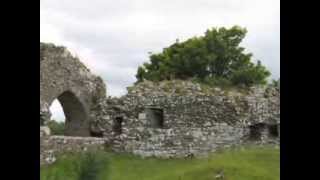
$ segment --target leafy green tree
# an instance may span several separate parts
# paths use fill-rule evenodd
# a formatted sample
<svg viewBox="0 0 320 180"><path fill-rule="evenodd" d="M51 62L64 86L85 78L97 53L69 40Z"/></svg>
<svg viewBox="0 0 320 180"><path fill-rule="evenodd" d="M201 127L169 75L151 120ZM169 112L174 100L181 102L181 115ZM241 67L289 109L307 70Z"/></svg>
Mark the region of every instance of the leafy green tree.
<svg viewBox="0 0 320 180"><path fill-rule="evenodd" d="M234 72L231 78L231 82L236 85L244 85L249 86L253 84L266 84L267 82L267 81L266 77L270 76L270 72L263 66L262 66L260 61L258 61L257 65L248 68L240 69Z"/></svg>
<svg viewBox="0 0 320 180"><path fill-rule="evenodd" d="M65 125L65 123L64 122L60 122L53 120L49 120L47 124L51 131L51 134L56 135L64 135Z"/></svg>
<svg viewBox="0 0 320 180"><path fill-rule="evenodd" d="M271 83L271 86L275 87L279 87L280 85L280 78L277 80L273 79Z"/></svg>
<svg viewBox="0 0 320 180"><path fill-rule="evenodd" d="M150 62L145 63L139 67L136 75L137 83L144 80L159 81L165 80L180 79L184 80L192 78L210 84L221 82L225 84L240 85L240 84L248 86L255 84L264 84L268 81L265 80L270 76L270 72L262 65L260 61L256 64L251 61L252 57L252 53L245 53L245 48L241 47L240 45L247 32L247 30L238 26L235 26L229 29L223 28L213 28L206 31L204 36L191 38L183 42L176 41L175 43L168 47L163 49L161 53L150 55Z"/></svg>

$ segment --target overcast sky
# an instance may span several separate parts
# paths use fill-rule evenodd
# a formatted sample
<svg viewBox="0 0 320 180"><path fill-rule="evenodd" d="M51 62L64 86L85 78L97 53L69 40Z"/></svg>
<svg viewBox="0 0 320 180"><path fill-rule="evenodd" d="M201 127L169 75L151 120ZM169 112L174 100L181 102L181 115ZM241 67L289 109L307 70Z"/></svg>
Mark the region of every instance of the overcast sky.
<svg viewBox="0 0 320 180"><path fill-rule="evenodd" d="M248 33L242 45L254 54L254 59L259 59L272 73L272 78L280 78L280 0L115 0L111 1L105 0L40 0L40 41L49 42L65 46L73 53L80 57L81 61L90 68L92 72L102 77L107 85L107 94L113 96L120 96L126 92L126 87L135 82L135 75L137 67L148 60L148 52L158 52L173 43L176 39L185 40L191 37L202 35L208 28L215 27L239 25L247 28ZM52 108L53 114L60 109L56 101Z"/></svg>

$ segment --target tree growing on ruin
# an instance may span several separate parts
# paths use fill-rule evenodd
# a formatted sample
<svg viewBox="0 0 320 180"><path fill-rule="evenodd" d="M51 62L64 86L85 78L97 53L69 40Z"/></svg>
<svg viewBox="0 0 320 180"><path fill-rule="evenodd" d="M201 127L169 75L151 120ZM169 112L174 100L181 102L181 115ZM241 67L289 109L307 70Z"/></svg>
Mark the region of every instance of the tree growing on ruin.
<svg viewBox="0 0 320 180"><path fill-rule="evenodd" d="M234 26L228 29L223 27L221 28L214 28L207 30L203 36L191 38L183 42L176 41L175 43L166 48L160 53L150 55L150 62L147 62L138 68L136 76L138 83L144 80L157 81L179 79L183 80L194 79L209 84L217 84L221 83L235 85L244 85L248 86L256 84L265 84L270 73L260 62L254 63L252 61L252 53L245 53L245 48L240 46L240 44L248 31L246 29L238 26Z"/></svg>

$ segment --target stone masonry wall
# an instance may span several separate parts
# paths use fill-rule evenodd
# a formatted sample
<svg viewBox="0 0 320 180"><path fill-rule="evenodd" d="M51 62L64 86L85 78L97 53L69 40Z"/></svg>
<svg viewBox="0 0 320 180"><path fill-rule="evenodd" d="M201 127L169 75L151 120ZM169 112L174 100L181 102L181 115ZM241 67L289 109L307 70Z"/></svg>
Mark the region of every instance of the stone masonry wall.
<svg viewBox="0 0 320 180"><path fill-rule="evenodd" d="M117 152L129 152L143 156L152 156L168 158L173 157L181 157L197 155L205 155L218 149L246 143L280 143L280 87L267 86L263 87L252 87L247 89L239 88L228 89L214 88L189 81L165 81L158 83L145 81L128 88L128 93L120 98L106 97L105 85L100 77L93 75L77 58L72 56L64 47L58 47L51 44L40 43L40 143L40 153L41 165L53 163L59 153L86 151L92 149L102 149L107 145ZM54 99L58 99L62 105L66 116L66 135L73 136L88 136L84 137L50 136L50 130L44 124L50 117L49 107Z"/></svg>
<svg viewBox="0 0 320 180"><path fill-rule="evenodd" d="M238 90L233 91L231 90L225 91L218 88L205 92L199 84L188 82L168 82L172 85L166 88L165 82L159 84L148 82L136 85L130 89L128 94L120 98L111 98L106 101L106 106L101 114L103 120L97 124L104 130L104 136L111 137L115 151L121 151L132 152L144 156L173 157L187 156L191 154L198 155L214 151L220 148L245 143L251 141L262 143L279 143L279 136L270 134L268 128L272 126L280 126L280 90L273 87L257 87L241 92ZM163 123L161 127L150 127L150 122L151 118L149 111L154 108L163 112ZM259 129L258 133L258 137L252 138L252 127L257 124L264 124L263 128ZM117 119L121 119L121 133L115 127Z"/></svg>
<svg viewBox="0 0 320 180"><path fill-rule="evenodd" d="M40 165L45 165L53 163L56 161L58 155L61 153L69 152L70 153L81 152L100 149L101 150L103 150L107 141L103 138L85 137L81 137L59 136L50 136L42 134L41 136L40 134Z"/></svg>
<svg viewBox="0 0 320 180"><path fill-rule="evenodd" d="M97 120L96 113L101 110L98 107L99 102L104 100L106 96L106 88L104 82L100 77L93 74L90 71L78 58L73 56L65 47L56 46L52 44L40 43L40 125L44 125L50 118L51 114L49 108L54 100L57 99L62 105L66 118L66 134L76 136L90 136L90 133L96 130L91 125L91 121Z"/></svg>

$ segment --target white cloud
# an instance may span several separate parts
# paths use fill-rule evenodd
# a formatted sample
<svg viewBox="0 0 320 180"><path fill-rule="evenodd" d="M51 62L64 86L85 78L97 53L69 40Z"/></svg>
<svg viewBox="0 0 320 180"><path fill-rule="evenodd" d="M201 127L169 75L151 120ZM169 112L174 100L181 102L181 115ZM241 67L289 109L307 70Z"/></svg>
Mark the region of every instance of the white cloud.
<svg viewBox="0 0 320 180"><path fill-rule="evenodd" d="M213 27L238 25L246 27L249 31L243 43L247 50L253 53L255 58L260 60L271 70L273 78L278 78L280 74L280 0L214 0L166 0L162 1L156 0L119 0L115 1L93 0L89 1L83 0L42 0L40 4L40 40L66 46L80 57L83 62L95 73L102 76L107 83L108 95L118 96L125 93L125 87L131 85L135 80L134 76L138 66L148 60L148 52L158 52L175 41L176 37L182 40L198 35L202 35L206 29Z"/></svg>

